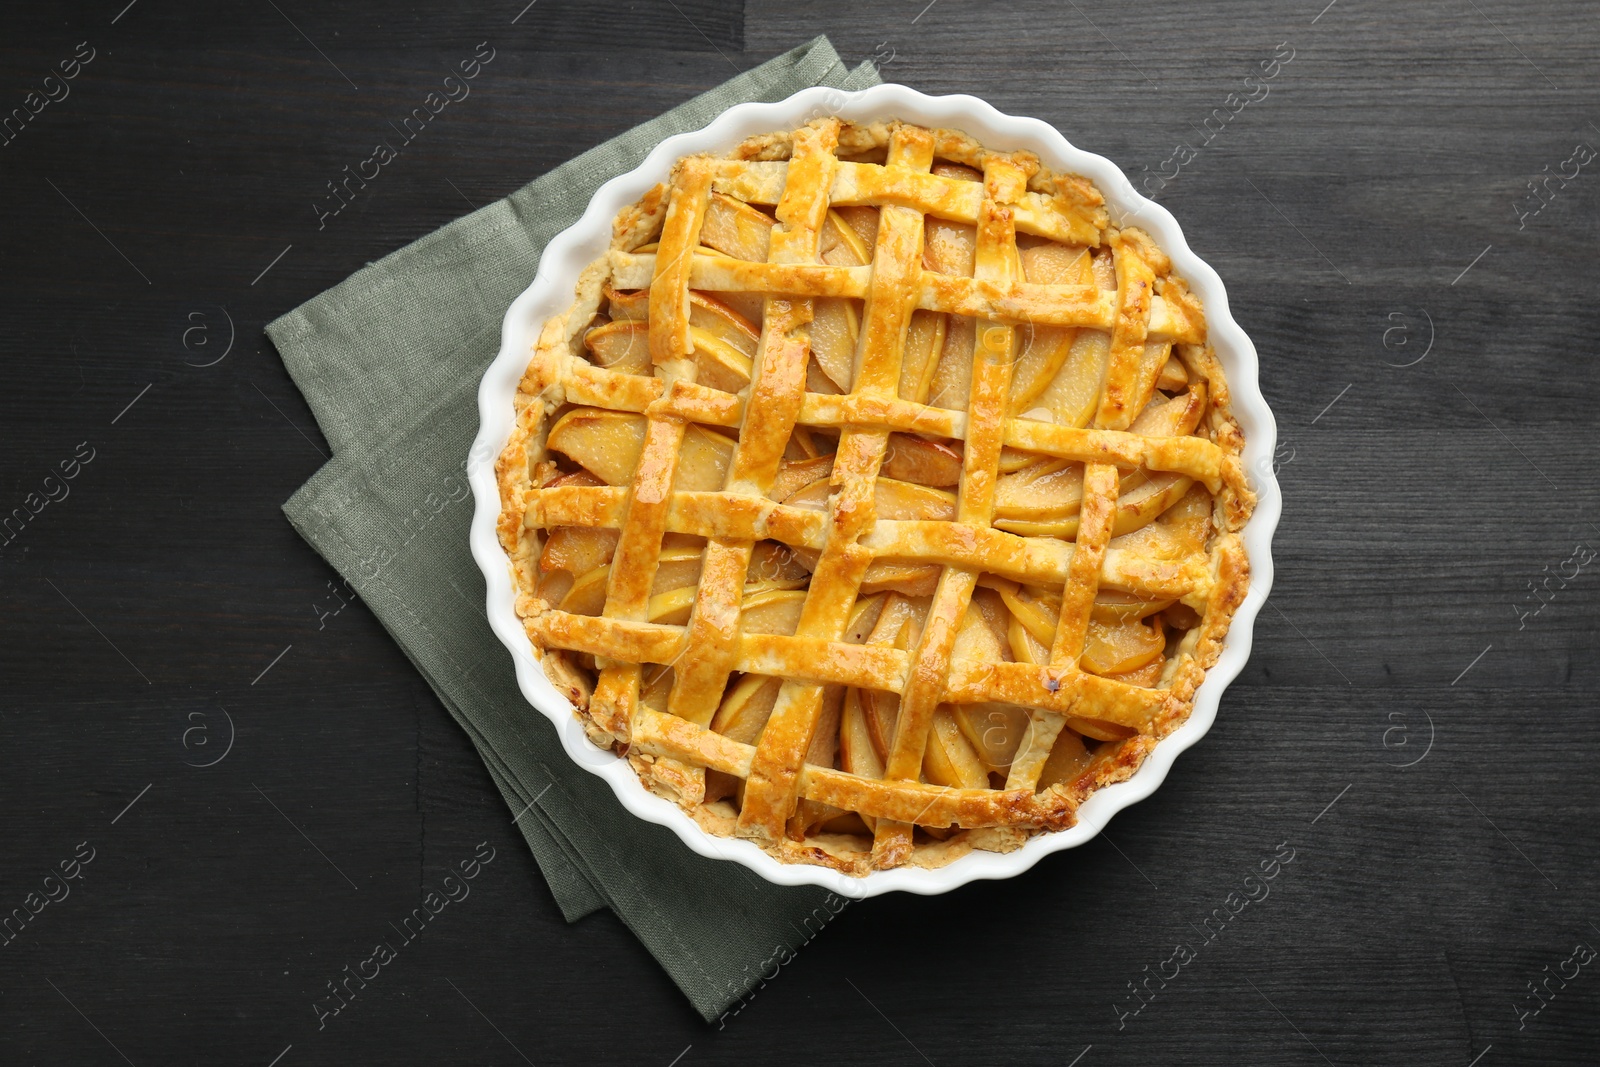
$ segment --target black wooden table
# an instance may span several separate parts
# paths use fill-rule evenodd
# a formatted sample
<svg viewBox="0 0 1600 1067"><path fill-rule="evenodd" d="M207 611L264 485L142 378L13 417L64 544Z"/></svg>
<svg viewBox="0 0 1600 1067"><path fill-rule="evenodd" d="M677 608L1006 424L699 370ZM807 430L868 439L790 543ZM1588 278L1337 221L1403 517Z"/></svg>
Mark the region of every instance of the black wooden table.
<svg viewBox="0 0 1600 1067"><path fill-rule="evenodd" d="M1600 102L1593 9L1468 0L1431 3L1158 4L537 0L426 6L347 0L214 5L108 1L10 7L0 37L2 516L0 914L20 909L0 944L0 1061L7 1064L708 1063L1591 1064L1600 1059L1600 867L1595 850L1600 514L1595 468ZM929 899L895 895L851 907L721 1028L704 1026L632 936L606 913L566 926L467 741L364 607L336 598L330 572L278 511L328 451L261 326L370 261L606 138L820 31L846 56L929 93L972 92L1110 157L1177 215L1261 351L1263 386L1280 420L1278 582L1215 727L1159 790L1088 846L1049 858L1026 876ZM309 1008L373 935L482 841L496 852L471 891L321 1033ZM460 100L333 217L327 184L371 154L371 141L484 40L496 58Z"/></svg>

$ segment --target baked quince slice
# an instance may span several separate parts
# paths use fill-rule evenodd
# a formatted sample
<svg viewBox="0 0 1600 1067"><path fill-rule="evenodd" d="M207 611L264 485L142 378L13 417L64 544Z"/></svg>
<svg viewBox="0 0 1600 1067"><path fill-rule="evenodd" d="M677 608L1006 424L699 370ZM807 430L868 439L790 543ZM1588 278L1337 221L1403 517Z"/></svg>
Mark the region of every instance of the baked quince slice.
<svg viewBox="0 0 1600 1067"><path fill-rule="evenodd" d="M592 328L585 334L584 343L594 365L616 372L648 376L653 372L649 353L647 324L642 321L617 320Z"/></svg>
<svg viewBox="0 0 1600 1067"><path fill-rule="evenodd" d="M546 443L549 449L563 454L610 486L628 485L634 477L645 437L646 421L642 415L589 408L575 408L561 417L551 429ZM694 424L686 429L674 479L675 491L719 491L724 487L735 443L725 435Z"/></svg>

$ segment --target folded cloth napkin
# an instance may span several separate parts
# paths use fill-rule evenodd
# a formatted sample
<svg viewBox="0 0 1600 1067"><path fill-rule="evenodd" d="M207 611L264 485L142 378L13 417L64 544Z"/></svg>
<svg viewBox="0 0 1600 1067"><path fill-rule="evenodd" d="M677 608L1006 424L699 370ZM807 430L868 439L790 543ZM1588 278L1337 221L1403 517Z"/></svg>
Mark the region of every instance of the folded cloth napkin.
<svg viewBox="0 0 1600 1067"><path fill-rule="evenodd" d="M334 456L283 508L300 534L352 584L476 745L569 922L607 905L635 933L707 1020L714 1020L763 979L765 967L788 959L844 902L818 889L771 886L735 863L707 860L691 852L671 832L628 814L603 781L571 763L548 720L528 705L516 685L511 658L486 624L483 581L467 547L472 504L463 469L478 426L476 394L481 374L497 354L504 311L533 278L546 242L578 219L601 183L636 166L664 137L702 127L734 103L780 100L806 87L864 88L879 81L869 64L847 71L822 35L568 162L510 195L393 253L268 325L267 331L334 449Z"/></svg>

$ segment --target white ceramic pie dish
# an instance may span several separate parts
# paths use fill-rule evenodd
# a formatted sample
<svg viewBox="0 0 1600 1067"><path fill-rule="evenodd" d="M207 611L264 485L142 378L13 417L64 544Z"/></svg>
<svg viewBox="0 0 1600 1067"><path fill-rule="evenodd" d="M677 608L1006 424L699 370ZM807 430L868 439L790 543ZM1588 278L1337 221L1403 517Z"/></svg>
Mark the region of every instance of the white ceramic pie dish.
<svg viewBox="0 0 1600 1067"><path fill-rule="evenodd" d="M476 501L469 546L487 581L487 614L491 627L511 653L521 691L530 704L554 723L568 756L605 780L630 813L673 830L689 848L704 856L739 863L776 885L819 885L845 897L860 899L896 890L925 894L943 893L977 879L1007 878L1027 870L1046 855L1083 844L1098 834L1118 811L1154 793L1178 755L1203 737L1216 717L1221 695L1249 658L1254 621L1272 585L1271 540L1281 513L1281 499L1272 466L1276 437L1275 420L1259 389L1257 356L1251 341L1232 318L1220 277L1188 247L1178 223L1166 209L1140 195L1115 163L1074 147L1054 128L1038 119L1008 116L972 95L930 97L901 85L886 84L855 92L813 87L776 103L737 104L702 130L676 135L659 144L639 167L602 185L579 220L548 243L532 284L512 303L503 322L501 348L479 387L480 430L469 457L468 474ZM896 117L925 125L962 129L989 147L1033 150L1048 168L1084 175L1099 186L1114 224L1136 224L1152 235L1205 307L1208 335L1231 389L1233 412L1245 435L1244 464L1258 502L1242 534L1251 569L1249 592L1233 617L1224 650L1196 693L1190 718L1158 744L1129 780L1099 789L1078 808L1075 827L1034 836L1009 854L975 851L941 868L899 868L856 877L815 865L782 863L750 842L711 836L671 802L648 792L626 760L588 742L570 704L545 677L516 612L510 564L495 533L501 503L493 467L514 426L513 399L544 321L570 306L579 272L608 249L615 215L668 175L674 162L687 154L727 151L749 136L797 126L827 114L858 121Z"/></svg>

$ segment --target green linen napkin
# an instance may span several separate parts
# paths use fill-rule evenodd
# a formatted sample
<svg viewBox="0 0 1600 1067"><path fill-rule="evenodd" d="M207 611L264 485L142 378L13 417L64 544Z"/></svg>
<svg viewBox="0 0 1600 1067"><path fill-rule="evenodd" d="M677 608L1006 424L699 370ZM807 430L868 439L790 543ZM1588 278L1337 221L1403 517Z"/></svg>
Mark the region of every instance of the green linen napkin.
<svg viewBox="0 0 1600 1067"><path fill-rule="evenodd" d="M820 36L566 163L507 197L400 249L268 325L267 331L334 449L334 457L283 506L292 524L356 589L476 745L569 922L607 905L637 935L709 1023L725 1012L844 906L841 899L817 889L773 887L736 863L704 860L666 830L623 810L605 782L571 763L548 720L529 706L517 687L510 656L487 626L483 581L467 547L473 505L463 469L478 426L476 394L481 374L497 354L504 311L533 278L546 242L577 219L600 184L635 167L664 137L702 127L734 103L779 100L814 84L853 90L879 82L870 64L847 71L826 37Z"/></svg>

